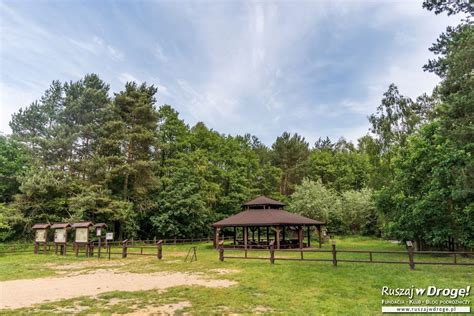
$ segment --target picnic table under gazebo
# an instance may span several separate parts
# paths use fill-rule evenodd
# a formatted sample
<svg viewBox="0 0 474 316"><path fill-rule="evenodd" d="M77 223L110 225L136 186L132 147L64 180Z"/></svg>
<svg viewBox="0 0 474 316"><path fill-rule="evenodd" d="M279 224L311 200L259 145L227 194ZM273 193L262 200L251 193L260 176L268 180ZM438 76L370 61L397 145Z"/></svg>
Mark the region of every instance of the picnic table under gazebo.
<svg viewBox="0 0 474 316"><path fill-rule="evenodd" d="M311 246L311 227L317 230L319 245L321 248L321 229L325 224L324 222L308 218L298 214L288 212L283 209L286 204L263 196L261 196L242 205L243 211L237 214L224 219L213 224L214 232L214 246L217 247L221 235L229 234L234 237L232 246L246 248L267 248L272 240L277 249L290 248L302 248ZM230 233L224 232L233 229Z"/></svg>

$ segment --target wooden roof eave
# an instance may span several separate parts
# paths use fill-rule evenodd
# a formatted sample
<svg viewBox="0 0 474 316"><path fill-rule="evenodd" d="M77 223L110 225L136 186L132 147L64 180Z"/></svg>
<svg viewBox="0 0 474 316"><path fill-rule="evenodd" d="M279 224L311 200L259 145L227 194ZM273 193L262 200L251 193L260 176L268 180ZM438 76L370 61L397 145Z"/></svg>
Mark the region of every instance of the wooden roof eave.
<svg viewBox="0 0 474 316"><path fill-rule="evenodd" d="M88 228L94 225L92 222L80 222L76 223L74 223L70 226L74 229L77 228Z"/></svg>
<svg viewBox="0 0 474 316"><path fill-rule="evenodd" d="M43 223L39 224L34 224L32 227L32 229L46 229L50 227L51 225L47 223Z"/></svg>
<svg viewBox="0 0 474 316"><path fill-rule="evenodd" d="M253 223L245 224L212 224L212 227L220 228L231 227L264 227L285 226L322 226L327 224L324 222L319 222L317 223L298 223L300 224L292 223L282 223L262 224Z"/></svg>
<svg viewBox="0 0 474 316"><path fill-rule="evenodd" d="M71 227L72 226L68 223L53 223L51 226L52 229L66 229Z"/></svg>

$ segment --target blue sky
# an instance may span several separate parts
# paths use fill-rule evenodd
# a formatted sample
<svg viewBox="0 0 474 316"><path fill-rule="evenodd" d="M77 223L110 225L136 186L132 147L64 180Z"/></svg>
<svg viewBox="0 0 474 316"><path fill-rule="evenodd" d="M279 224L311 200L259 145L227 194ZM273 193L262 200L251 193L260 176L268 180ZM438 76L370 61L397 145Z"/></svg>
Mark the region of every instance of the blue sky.
<svg viewBox="0 0 474 316"><path fill-rule="evenodd" d="M12 113L38 99L53 80L67 81L80 79L85 73L96 73L110 85L113 92L119 92L128 80L158 85L158 105L169 104L178 110L185 121L192 125L199 121L222 133L239 134L252 133L269 146L284 131L301 133L311 144L320 137L356 139L366 133L369 126L366 116L375 111L383 93L391 82L397 83L403 94L413 97L432 90L438 81L436 75L422 72L422 65L433 55L427 50L446 26L458 24L459 17L438 16L421 8L421 1L235 1L0 1L0 132L9 133L8 123Z"/></svg>

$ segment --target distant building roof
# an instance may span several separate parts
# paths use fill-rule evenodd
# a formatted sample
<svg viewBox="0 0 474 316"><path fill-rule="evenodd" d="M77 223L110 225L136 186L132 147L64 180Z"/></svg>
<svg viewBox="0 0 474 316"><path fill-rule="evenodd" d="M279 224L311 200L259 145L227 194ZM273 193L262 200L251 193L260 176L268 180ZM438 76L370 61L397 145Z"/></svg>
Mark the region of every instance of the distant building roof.
<svg viewBox="0 0 474 316"><path fill-rule="evenodd" d="M256 198L243 204L243 206L265 206L263 205L272 206L285 206L285 204L281 202L274 200L265 196L260 196Z"/></svg>
<svg viewBox="0 0 474 316"><path fill-rule="evenodd" d="M69 223L53 223L55 224L51 225L51 228L54 229L63 228L61 229L66 228L67 228L71 226Z"/></svg>
<svg viewBox="0 0 474 316"><path fill-rule="evenodd" d="M32 227L32 229L46 229L50 227L50 224L46 223L42 224L34 224Z"/></svg>
<svg viewBox="0 0 474 316"><path fill-rule="evenodd" d="M81 222L72 224L72 228L87 228L94 225L93 224L93 223L89 221L90 222Z"/></svg>
<svg viewBox="0 0 474 316"><path fill-rule="evenodd" d="M107 224L105 223L97 223L93 226L96 228L107 228Z"/></svg>
<svg viewBox="0 0 474 316"><path fill-rule="evenodd" d="M280 209L249 209L212 224L215 227L244 226L262 226L293 225L321 225L326 224L323 222L307 218L298 214L291 213Z"/></svg>

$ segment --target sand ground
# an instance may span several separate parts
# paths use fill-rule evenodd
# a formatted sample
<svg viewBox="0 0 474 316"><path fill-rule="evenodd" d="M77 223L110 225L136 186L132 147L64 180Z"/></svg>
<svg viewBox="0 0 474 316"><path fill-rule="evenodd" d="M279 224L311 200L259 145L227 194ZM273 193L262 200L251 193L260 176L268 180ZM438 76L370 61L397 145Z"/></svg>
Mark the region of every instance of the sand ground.
<svg viewBox="0 0 474 316"><path fill-rule="evenodd" d="M208 279L203 274L198 274L177 272L137 273L123 272L113 269L100 269L93 271L87 271L81 274L73 273L56 277L52 277L36 279L27 279L6 281L0 282L0 309L13 309L25 307L41 303L84 296L91 296L112 291L139 291L156 289L157 290L164 290L172 287L184 285L194 285L210 287L227 287L236 284L236 282L222 279ZM184 303L178 306L170 306L171 310L181 307L189 303Z"/></svg>

